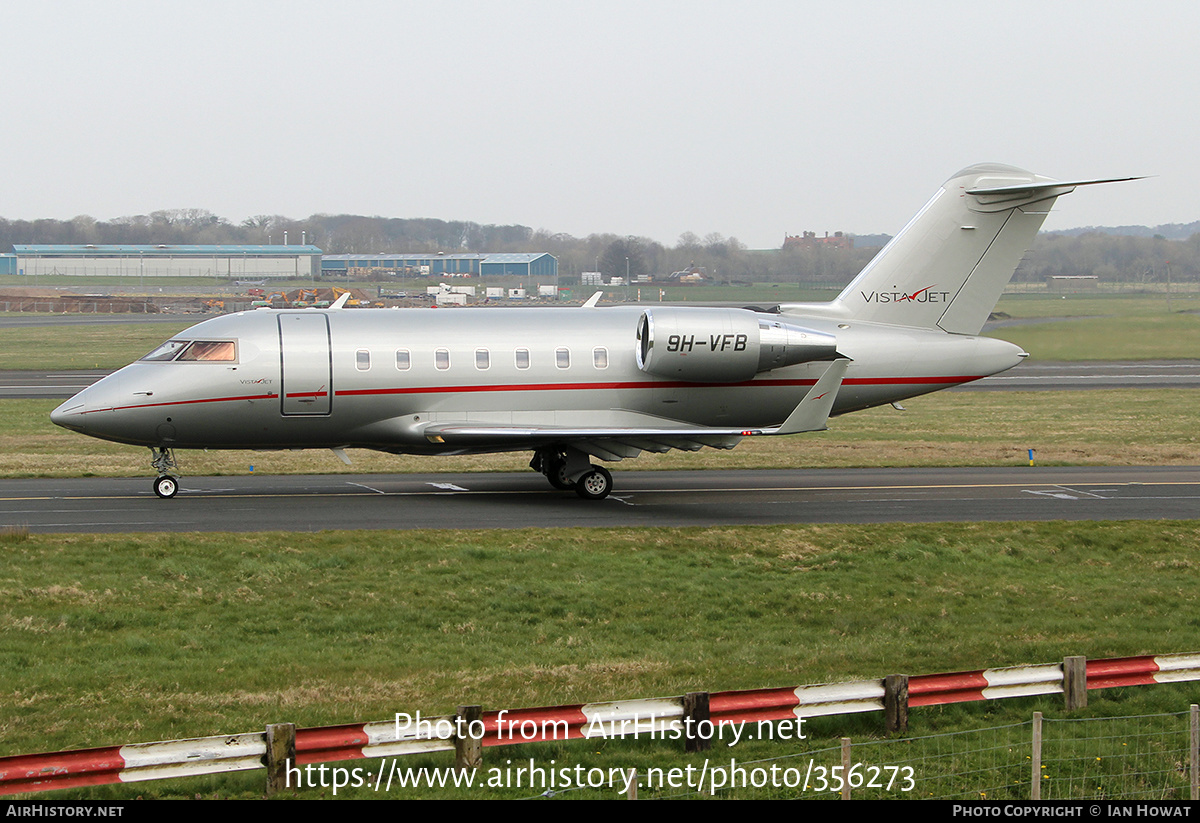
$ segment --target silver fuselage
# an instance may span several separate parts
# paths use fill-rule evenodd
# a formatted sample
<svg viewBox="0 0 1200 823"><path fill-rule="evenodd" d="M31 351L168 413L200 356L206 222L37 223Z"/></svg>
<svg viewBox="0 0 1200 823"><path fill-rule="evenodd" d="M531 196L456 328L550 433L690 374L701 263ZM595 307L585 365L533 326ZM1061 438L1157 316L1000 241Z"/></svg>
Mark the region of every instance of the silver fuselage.
<svg viewBox="0 0 1200 823"><path fill-rule="evenodd" d="M638 325L646 306L552 308L256 310L206 320L172 339L234 342L237 357L231 361L135 362L79 393L53 412L54 423L109 441L165 448L267 449L359 447L397 453L484 452L526 448L509 436L464 447L437 443L423 433L430 423L552 427L625 426L767 427L784 420L830 364L819 360L770 370L735 384L679 380L648 374L638 363ZM834 338L839 355L852 360L833 408L834 415L889 403L984 377L1013 367L1024 354L1014 345L986 337L822 316L818 313L767 315Z"/></svg>

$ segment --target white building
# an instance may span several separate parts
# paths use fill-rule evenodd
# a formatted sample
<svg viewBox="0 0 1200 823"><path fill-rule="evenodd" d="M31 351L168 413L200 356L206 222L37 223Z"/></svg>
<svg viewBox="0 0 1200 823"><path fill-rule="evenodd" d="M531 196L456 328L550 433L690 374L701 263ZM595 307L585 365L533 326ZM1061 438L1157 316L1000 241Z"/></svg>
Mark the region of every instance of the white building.
<svg viewBox="0 0 1200 823"><path fill-rule="evenodd" d="M47 245L13 245L16 258L17 274L28 276L184 277L188 276L236 279L291 278L314 278L320 274L321 249L310 245Z"/></svg>

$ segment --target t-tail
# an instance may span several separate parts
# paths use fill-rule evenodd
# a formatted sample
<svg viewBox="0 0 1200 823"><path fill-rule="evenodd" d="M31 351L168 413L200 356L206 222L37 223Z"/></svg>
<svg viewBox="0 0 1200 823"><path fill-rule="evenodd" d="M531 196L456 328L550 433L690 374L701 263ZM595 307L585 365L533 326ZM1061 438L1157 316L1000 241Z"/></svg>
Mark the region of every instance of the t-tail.
<svg viewBox="0 0 1200 823"><path fill-rule="evenodd" d="M1003 164L978 164L956 173L825 310L834 317L978 335L1056 200L1078 186L1140 178L1058 181Z"/></svg>

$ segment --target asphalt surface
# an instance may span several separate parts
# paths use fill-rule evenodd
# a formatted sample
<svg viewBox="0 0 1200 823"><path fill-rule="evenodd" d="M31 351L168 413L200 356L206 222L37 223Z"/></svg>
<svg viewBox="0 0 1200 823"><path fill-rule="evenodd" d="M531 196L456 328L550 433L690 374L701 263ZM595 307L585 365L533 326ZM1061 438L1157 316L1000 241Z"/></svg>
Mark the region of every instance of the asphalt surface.
<svg viewBox="0 0 1200 823"><path fill-rule="evenodd" d="M952 391L1052 391L1127 388L1157 389L1166 388L1200 388L1200 360L1156 361L1109 361L1079 362L1026 360L1009 371L949 390Z"/></svg>
<svg viewBox="0 0 1200 823"><path fill-rule="evenodd" d="M0 398L17 399L45 398L50 399L67 399L108 374L110 370L78 370L44 371L0 370Z"/></svg>
<svg viewBox="0 0 1200 823"><path fill-rule="evenodd" d="M480 474L182 477L179 496L163 501L153 495L151 477L128 479L97 478L0 480L0 527L28 528L32 532L314 531L340 529L703 526L763 524L1045 520L1189 519L1200 515L1200 467L1023 467L994 469L861 469L758 471L614 472L616 491L604 501L583 501L571 492L555 491L536 473Z"/></svg>

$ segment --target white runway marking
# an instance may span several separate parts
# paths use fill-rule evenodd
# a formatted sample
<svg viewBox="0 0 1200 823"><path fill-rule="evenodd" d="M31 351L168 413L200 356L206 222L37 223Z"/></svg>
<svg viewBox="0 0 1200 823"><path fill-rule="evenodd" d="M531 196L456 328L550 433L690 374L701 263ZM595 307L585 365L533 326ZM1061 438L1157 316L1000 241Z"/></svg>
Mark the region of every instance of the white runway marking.
<svg viewBox="0 0 1200 823"><path fill-rule="evenodd" d="M349 485L355 486L381 495L387 493L380 490L364 484L356 483L347 481Z"/></svg>

